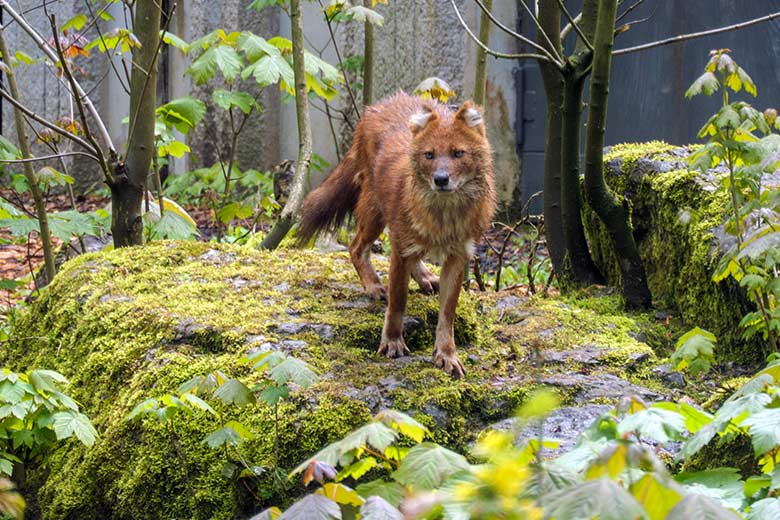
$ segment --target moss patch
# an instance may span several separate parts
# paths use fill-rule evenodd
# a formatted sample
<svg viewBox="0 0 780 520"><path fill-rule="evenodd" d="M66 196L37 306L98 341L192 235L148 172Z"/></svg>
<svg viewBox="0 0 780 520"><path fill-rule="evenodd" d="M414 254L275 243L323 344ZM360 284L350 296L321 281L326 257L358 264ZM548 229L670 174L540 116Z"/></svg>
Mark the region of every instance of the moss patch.
<svg viewBox="0 0 780 520"><path fill-rule="evenodd" d="M718 258L715 231L725 220L727 200L711 191L712 181L687 168L687 156L690 150L658 142L613 146L605 156L606 178L611 188L632 204L632 223L654 300L662 307L675 309L686 323L710 330L718 337L717 354L723 359L752 363L761 361L762 351L757 341L744 341L739 322L750 306L731 279L717 284L711 280ZM606 231L592 211L585 210L584 221L595 261L613 284L620 285L620 276Z"/></svg>
<svg viewBox="0 0 780 520"><path fill-rule="evenodd" d="M435 440L462 451L486 425L510 416L532 388L551 379L567 402L579 400L589 384L554 380L554 375L582 376L586 382L617 374L632 383L663 391L648 375L658 346L652 340L665 334L650 332L666 325L647 315L623 316L617 296L572 297L562 300L522 297L505 293L461 296L455 332L468 377L456 382L432 365L430 353L439 299L412 290L409 300L407 341L413 355L394 361L375 355L385 305L365 298L347 255L292 250L264 252L200 243L156 242L146 246L85 255L66 264L45 293L22 318L9 345L2 353L2 363L12 369L52 368L71 379L71 390L101 433L98 443L90 450L72 444L53 456L50 474L38 492L44 519L87 518L174 518L225 519L246 516L270 504L282 505L301 492L294 484L275 478L270 470L253 479L232 480L223 476L224 455L201 442L218 424L209 416L176 417L169 425L150 420L129 423L124 418L142 400L171 392L190 377L218 369L235 376L249 377L249 369L237 361L244 352L259 345L282 349L316 367L322 380L308 391L294 393L279 412L279 465L287 470L365 421L383 407L405 410L430 427ZM270 467L274 459L274 414L267 406L259 405L220 411L244 423L256 436L240 447L241 458L251 466ZM574 354L583 349L595 353L595 361ZM616 394L598 395L599 402L615 400ZM386 262L378 260L378 269L386 272Z"/></svg>

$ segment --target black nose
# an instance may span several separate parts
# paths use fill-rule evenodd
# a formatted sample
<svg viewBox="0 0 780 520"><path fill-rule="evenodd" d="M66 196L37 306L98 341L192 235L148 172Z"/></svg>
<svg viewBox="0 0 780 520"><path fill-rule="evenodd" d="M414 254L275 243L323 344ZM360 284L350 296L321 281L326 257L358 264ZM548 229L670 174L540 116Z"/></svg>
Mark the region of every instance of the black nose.
<svg viewBox="0 0 780 520"><path fill-rule="evenodd" d="M434 173L433 178L435 185L439 187L443 187L447 185L449 181L449 177L448 172L438 171Z"/></svg>

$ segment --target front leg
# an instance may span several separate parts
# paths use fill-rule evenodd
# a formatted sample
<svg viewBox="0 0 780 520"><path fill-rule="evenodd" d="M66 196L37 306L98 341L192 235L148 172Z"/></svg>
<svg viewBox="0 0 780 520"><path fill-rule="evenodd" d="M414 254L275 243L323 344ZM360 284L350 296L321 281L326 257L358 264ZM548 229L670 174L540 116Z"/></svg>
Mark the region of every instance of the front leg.
<svg viewBox="0 0 780 520"><path fill-rule="evenodd" d="M404 258L398 253L399 247L392 246L392 249L388 281L387 298L388 302L382 336L378 352L392 358L410 354L403 338L403 317L405 312L411 269L417 259Z"/></svg>
<svg viewBox="0 0 780 520"><path fill-rule="evenodd" d="M454 377L459 378L465 376L465 370L457 355L454 339L454 322L457 303L462 282L464 258L457 256L449 256L443 266L440 279L440 307L433 356L435 365Z"/></svg>

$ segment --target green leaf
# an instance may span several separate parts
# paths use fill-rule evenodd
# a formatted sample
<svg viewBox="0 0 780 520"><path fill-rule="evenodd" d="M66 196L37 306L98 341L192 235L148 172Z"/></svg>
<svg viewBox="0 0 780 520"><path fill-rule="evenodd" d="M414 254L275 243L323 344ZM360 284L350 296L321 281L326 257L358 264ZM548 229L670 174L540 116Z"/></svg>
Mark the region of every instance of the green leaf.
<svg viewBox="0 0 780 520"><path fill-rule="evenodd" d="M239 75L243 66L243 61L239 54L233 47L225 45L221 45L214 48L214 59L224 78L230 83Z"/></svg>
<svg viewBox="0 0 780 520"><path fill-rule="evenodd" d="M685 486L689 492L706 496L717 500L731 508L737 510L741 508L744 501L744 487L739 470L732 468L717 468L695 472L684 472L675 476L675 480Z"/></svg>
<svg viewBox="0 0 780 520"><path fill-rule="evenodd" d="M284 385L278 386L273 385L266 388L261 394L260 399L265 402L270 406L275 406L279 401L288 397L290 390L288 386Z"/></svg>
<svg viewBox="0 0 780 520"><path fill-rule="evenodd" d="M220 208L217 212L217 218L222 222L227 224L236 219L240 219L247 218L252 215L254 209L250 206L241 204L240 202L232 202Z"/></svg>
<svg viewBox="0 0 780 520"><path fill-rule="evenodd" d="M424 435L430 432L426 427L405 414L395 410L387 409L379 412L374 418L413 440L418 443L422 442Z"/></svg>
<svg viewBox="0 0 780 520"><path fill-rule="evenodd" d="M75 29L76 31L80 31L88 21L88 17L84 14L78 14L71 18L62 26L60 30L64 33L71 28Z"/></svg>
<svg viewBox="0 0 780 520"><path fill-rule="evenodd" d="M471 466L463 456L434 443L424 442L413 447L402 461L398 469L392 474L395 480L404 485L413 486L419 490L433 490L440 486L450 476L458 471L467 469Z"/></svg>
<svg viewBox="0 0 780 520"><path fill-rule="evenodd" d="M557 492L545 497L545 508L546 518L553 518L557 520L589 519L598 518L598 520L627 520L648 519L648 515L634 497L616 483L607 479L598 479L584 482ZM696 516L688 518L700 518Z"/></svg>
<svg viewBox="0 0 780 520"><path fill-rule="evenodd" d="M685 419L677 412L656 408L650 408L648 409L640 410L628 416L619 423L618 428L618 432L624 436L630 432L635 432L637 435L645 437L664 443L670 440L682 440L681 434L685 427Z"/></svg>
<svg viewBox="0 0 780 520"><path fill-rule="evenodd" d="M310 494L295 503L280 516L278 520L339 520L342 518L340 506L337 503L322 495L318 494Z"/></svg>
<svg viewBox="0 0 780 520"><path fill-rule="evenodd" d="M25 217L23 218L10 218L0 219L0 228L5 228L12 234L10 235L17 237L26 236L30 233L35 232L39 232L39 227L37 219L34 219Z"/></svg>
<svg viewBox="0 0 780 520"><path fill-rule="evenodd" d="M354 459L354 452L369 447L377 451L383 452L393 442L397 439L399 433L378 422L370 422L349 434L341 440L331 444L294 469L292 474L299 473L307 468L311 461L319 461L335 467L342 461L342 466L351 463Z"/></svg>
<svg viewBox="0 0 780 520"><path fill-rule="evenodd" d="M682 499L670 512L667 516L665 520L739 520L740 516L724 507L717 501L699 494L691 494Z"/></svg>
<svg viewBox="0 0 780 520"><path fill-rule="evenodd" d="M278 5L283 5L284 0L254 0L250 3L249 7L259 11L267 7Z"/></svg>
<svg viewBox="0 0 780 520"><path fill-rule="evenodd" d="M38 389L48 392L56 392L58 389L57 384L67 384L68 380L61 374L55 371L42 369L30 371L29 374L30 383Z"/></svg>
<svg viewBox="0 0 780 520"><path fill-rule="evenodd" d="M377 496L382 498L393 506L398 507L403 499L405 492L404 488L398 482L388 482L381 479L377 479L369 482L358 485L355 489L360 495L367 499L373 496Z"/></svg>
<svg viewBox="0 0 780 520"><path fill-rule="evenodd" d="M159 401L153 397L142 402L134 408L126 418L126 420L132 420L136 418L142 414L146 414L151 413L159 409Z"/></svg>
<svg viewBox="0 0 780 520"><path fill-rule="evenodd" d="M254 99L249 93L241 91L229 91L222 89L217 89L211 94L215 104L223 109L228 110L233 107L238 107L244 114L249 114L257 105Z"/></svg>
<svg viewBox="0 0 780 520"><path fill-rule="evenodd" d="M689 370L692 375L708 372L714 360L714 346L716 339L714 335L708 331L695 327L682 336L678 341L676 345L676 350L670 359L677 370Z"/></svg>
<svg viewBox="0 0 780 520"><path fill-rule="evenodd" d="M361 520L403 520L404 518L403 514L395 507L384 499L378 496L373 496L368 498L362 506L360 510Z"/></svg>
<svg viewBox="0 0 780 520"><path fill-rule="evenodd" d="M176 48L185 53L189 52L189 45L182 39L176 35L166 31L161 31L161 37L163 42Z"/></svg>
<svg viewBox="0 0 780 520"><path fill-rule="evenodd" d="M743 421L743 425L747 427L752 438L752 442L756 455L761 455L780 445L780 409L767 409L751 415Z"/></svg>
<svg viewBox="0 0 780 520"><path fill-rule="evenodd" d="M258 84L261 88L270 85L283 81L288 85L294 85L294 73L288 62L280 55L266 55L261 58L246 68L241 74L243 79L253 76Z"/></svg>
<svg viewBox="0 0 780 520"><path fill-rule="evenodd" d="M203 52L197 59L195 59L186 72L192 76L198 86L199 85L204 84L213 77L217 69L215 47L210 47ZM193 46L196 44L193 41Z"/></svg>
<svg viewBox="0 0 780 520"><path fill-rule="evenodd" d="M157 108L156 112L165 125L174 127L181 132L186 134L202 120L206 110L206 105L201 101L189 96L175 99Z"/></svg>
<svg viewBox="0 0 780 520"><path fill-rule="evenodd" d="M353 506L360 507L365 501L362 497L351 488L343 484L328 482L330 483L323 484L321 488L315 491L315 493L323 495L339 504L349 506Z"/></svg>
<svg viewBox="0 0 780 520"><path fill-rule="evenodd" d="M712 95L714 93L719 89L720 84L714 73L707 71L694 81L694 82L685 93L685 98L690 98L703 92L708 96Z"/></svg>
<svg viewBox="0 0 780 520"><path fill-rule="evenodd" d="M69 410L53 414L53 425L57 440L60 440L74 436L83 444L87 446L92 446L95 442L97 434L91 422L87 416L76 411Z"/></svg>
<svg viewBox="0 0 780 520"><path fill-rule="evenodd" d="M763 520L776 519L780 518L780 499L774 498L766 498L753 503L745 520Z"/></svg>
<svg viewBox="0 0 780 520"><path fill-rule="evenodd" d="M281 53L278 48L268 43L265 39L250 32L244 31L239 38L238 45L238 49L245 53L247 60L251 63L253 63L264 56L269 55L276 55L280 57Z"/></svg>
<svg viewBox="0 0 780 520"><path fill-rule="evenodd" d="M242 406L254 403L256 399L254 395L246 385L237 379L231 378L218 387L214 393L214 395L226 404L232 404L238 406Z"/></svg>
<svg viewBox="0 0 780 520"><path fill-rule="evenodd" d="M190 393L185 393L181 395L181 400L192 405L196 408L209 413L216 416L217 414L215 410L206 402L202 399L195 395Z"/></svg>
<svg viewBox="0 0 780 520"><path fill-rule="evenodd" d="M357 460L357 461L341 470L336 476L336 480L340 481L346 478L351 478L357 480L359 479L369 471L378 466L378 461L373 457L364 457Z"/></svg>
<svg viewBox="0 0 780 520"><path fill-rule="evenodd" d="M318 376L308 364L296 358L288 357L270 370L269 375L279 386L291 382L297 384L303 388L307 388L319 380Z"/></svg>
<svg viewBox="0 0 780 520"><path fill-rule="evenodd" d="M671 509L681 500L682 496L680 492L659 481L657 476L648 473L631 486L631 492L638 502L643 505L651 520L664 520Z"/></svg>
<svg viewBox="0 0 780 520"><path fill-rule="evenodd" d="M238 446L243 440L249 440L253 437L250 431L245 428L242 424L235 421L228 421L223 427L211 433L203 442L207 444L213 449L226 445L231 446Z"/></svg>

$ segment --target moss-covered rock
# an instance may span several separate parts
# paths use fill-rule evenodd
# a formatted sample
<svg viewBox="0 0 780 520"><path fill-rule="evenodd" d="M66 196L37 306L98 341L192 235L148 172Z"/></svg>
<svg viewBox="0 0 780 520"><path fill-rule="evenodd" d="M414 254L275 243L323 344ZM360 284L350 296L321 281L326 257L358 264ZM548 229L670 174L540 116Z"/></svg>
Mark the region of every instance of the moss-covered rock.
<svg viewBox="0 0 780 520"><path fill-rule="evenodd" d="M557 386L566 403L611 402L627 391L656 395L666 391L649 377L655 356L652 347L666 348L667 326L646 315L624 316L616 296L572 297L561 300L523 297L505 293L461 296L455 332L468 373L464 380L454 381L433 366L430 356L438 299L415 291L409 297L407 343L413 355L392 361L375 354L383 320L384 304L365 298L347 255L300 251L260 252L201 243L156 242L146 246L85 255L67 263L43 295L20 320L11 343L2 352L2 364L16 370L45 367L63 372L72 382L71 392L82 404L101 435L93 448L70 445L53 456L49 474L34 470L31 480L42 483L38 494L42 519L105 518L119 519L168 518L226 519L243 517L268 504L284 504L301 491L271 471L237 481L223 476L224 452L211 450L202 440L219 425L207 414L175 418L167 424L151 419L128 422L125 417L142 400L171 392L190 377L218 369L251 382L250 368L238 362L240 356L258 345L285 351L315 366L322 380L308 390L294 393L279 409L279 466L288 469L360 424L381 408L394 407L408 412L431 428L434 439L456 449L464 449L484 426L508 417L534 386L545 383ZM226 418L236 418L255 434L239 448L240 457L250 467L269 467L274 461L274 413L260 404L237 409L219 408ZM380 272L388 266L379 259Z"/></svg>
<svg viewBox="0 0 780 520"><path fill-rule="evenodd" d="M714 179L688 169L687 159L690 149L677 147L660 142L612 146L605 155L605 176L610 187L632 205L632 225L654 299L663 307L675 309L686 323L710 330L718 337L717 353L721 358L747 363L760 361L764 354L758 340L748 341L743 339L739 323L743 315L750 310L750 304L731 278L718 283L711 280L719 258L719 245L717 236L726 216L727 202L725 197L714 192ZM620 285L620 274L605 229L594 212L586 209L584 220L594 259L611 283Z"/></svg>

